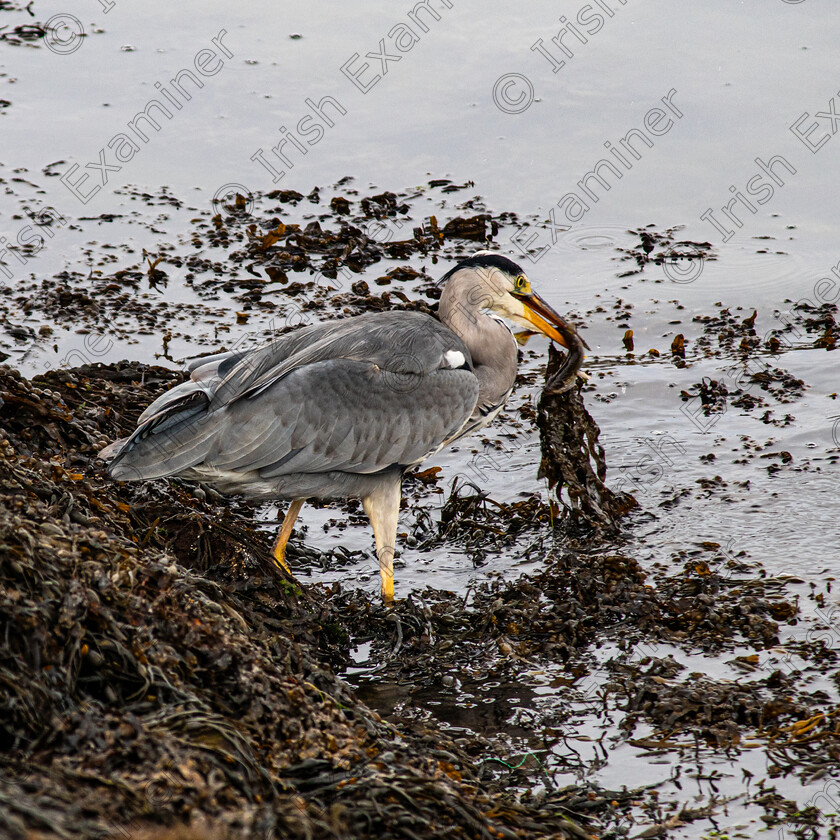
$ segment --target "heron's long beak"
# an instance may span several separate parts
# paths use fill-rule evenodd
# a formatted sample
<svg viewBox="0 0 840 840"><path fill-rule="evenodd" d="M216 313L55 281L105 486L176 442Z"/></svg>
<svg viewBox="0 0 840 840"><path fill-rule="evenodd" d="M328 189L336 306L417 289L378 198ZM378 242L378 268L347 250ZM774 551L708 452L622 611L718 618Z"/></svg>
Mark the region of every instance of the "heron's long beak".
<svg viewBox="0 0 840 840"><path fill-rule="evenodd" d="M564 347L570 350L579 343L589 350L588 345L579 335L572 325L567 322L540 297L535 292L517 297L523 304L525 318L541 332Z"/></svg>

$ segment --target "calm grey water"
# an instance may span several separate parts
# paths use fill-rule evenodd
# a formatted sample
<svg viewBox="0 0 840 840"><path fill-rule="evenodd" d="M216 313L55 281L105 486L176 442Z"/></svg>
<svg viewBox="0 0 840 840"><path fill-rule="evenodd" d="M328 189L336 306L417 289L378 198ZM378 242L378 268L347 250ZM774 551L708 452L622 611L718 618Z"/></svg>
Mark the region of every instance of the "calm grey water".
<svg viewBox="0 0 840 840"><path fill-rule="evenodd" d="M408 3L201 2L35 1L38 20L64 15L54 47L0 44L0 98L12 104L0 112L0 230L12 242L27 222L21 212L51 206L70 219L25 266L4 255L6 286L89 265L90 241L119 243L138 256L188 228L189 215L160 207L158 216L120 192L127 185L170 192L204 211L227 184L261 192L276 187L308 191L351 175L357 188L403 189L441 177L473 182L489 208L553 225L505 230L499 245L524 263L536 287L559 309L577 313L588 326L589 363L602 400L590 398L616 478L634 482L638 499L654 516L638 521L631 547L644 563L669 562L676 553L709 539L763 563L770 573L793 573L818 584L839 573L837 380L835 356L806 344L778 362L808 385L803 397L786 408L796 420L780 428L732 409L706 430L685 413L678 392L705 377L721 378L734 360L692 358L691 349L702 328L691 318L718 312L717 301L745 317L757 308L759 335L779 326L795 300L832 301L840 288L838 160L840 89L836 47L840 18L836 0L765 0L534 2L516 7L493 0L431 0L426 10ZM691 283L648 270L646 282L621 277L614 246L632 244L626 230L652 223L661 228L683 224L685 238L711 242L717 255ZM400 594L428 585L462 591L491 570L513 575L539 564L520 547L476 568L456 547L431 556L406 548L397 581ZM546 489L535 479L540 447L534 431L525 431L479 474L491 497L506 501ZM626 321L608 318L617 299L634 305L627 322L635 331L637 351L666 350L678 331L688 338L689 366L680 370L664 358L628 364L621 342ZM82 336L59 327L47 348L22 348L2 335L13 362L31 375L84 346ZM368 529L322 530L335 511L305 509L306 541L322 547L371 548ZM152 360L162 341L158 333L114 340L97 358ZM601 777L610 784L657 775L624 745ZM455 475L474 476L476 443L439 456L445 488ZM364 563L311 577L376 588L376 570ZM216 348L211 331L199 329L171 345L175 358ZM793 461L773 475L759 456L742 463L745 442L761 446L760 454L789 451ZM151 107L159 126L140 120L141 138L129 125L155 98L169 108L169 116ZM162 294L196 304L189 289L174 283ZM606 185L580 181L602 159ZM686 488L691 501L669 509L659 503ZM719 475L727 485L705 493L696 480ZM0 12L0 26L32 20L24 13ZM39 329L22 302L13 321ZM537 397L525 387L512 400L513 408ZM81 219L122 213L113 225ZM520 250L530 235L539 260ZM429 494L423 502L435 512L440 500ZM450 208L474 193L455 193ZM77 21L87 35L75 40ZM122 252L114 266L132 261Z"/></svg>

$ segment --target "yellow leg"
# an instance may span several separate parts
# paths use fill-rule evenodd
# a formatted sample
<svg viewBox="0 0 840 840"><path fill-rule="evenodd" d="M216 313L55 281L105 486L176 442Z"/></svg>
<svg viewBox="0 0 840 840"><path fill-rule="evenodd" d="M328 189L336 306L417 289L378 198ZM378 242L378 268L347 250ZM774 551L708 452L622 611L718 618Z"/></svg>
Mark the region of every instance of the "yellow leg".
<svg viewBox="0 0 840 840"><path fill-rule="evenodd" d="M276 564L284 569L287 573L291 574L291 570L285 560L285 550L293 529L294 524L304 503L303 499L295 499L291 503L282 523L273 551L274 560Z"/></svg>
<svg viewBox="0 0 840 840"><path fill-rule="evenodd" d="M381 597L385 603L389 603L393 602L395 593L394 584L393 566L394 548L389 546L377 551L379 561L381 582Z"/></svg>
<svg viewBox="0 0 840 840"><path fill-rule="evenodd" d="M363 499L363 505L373 527L381 579L381 596L386 603L391 603L394 598L394 583L393 566L401 491L401 482L398 476L395 481L388 481L369 496Z"/></svg>

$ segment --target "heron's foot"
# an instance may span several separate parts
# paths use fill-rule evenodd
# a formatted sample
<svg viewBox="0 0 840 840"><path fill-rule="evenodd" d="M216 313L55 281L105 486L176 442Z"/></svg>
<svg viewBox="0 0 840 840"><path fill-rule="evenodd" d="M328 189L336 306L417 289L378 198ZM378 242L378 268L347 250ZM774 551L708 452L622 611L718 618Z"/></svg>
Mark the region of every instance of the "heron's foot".
<svg viewBox="0 0 840 840"><path fill-rule="evenodd" d="M282 568L286 573L291 575L291 571L290 568L285 560L285 545L279 545L279 542L275 547L273 554L274 563L278 568Z"/></svg>
<svg viewBox="0 0 840 840"><path fill-rule="evenodd" d="M389 573L383 569L381 576L381 597L386 606L392 606L394 601L394 582L392 568Z"/></svg>
<svg viewBox="0 0 840 840"><path fill-rule="evenodd" d="M295 500L292 501L284 519L273 549L273 556L275 565L284 570L287 574L291 575L291 571L285 560L286 547L291 536L294 524L297 517L303 504L303 500Z"/></svg>

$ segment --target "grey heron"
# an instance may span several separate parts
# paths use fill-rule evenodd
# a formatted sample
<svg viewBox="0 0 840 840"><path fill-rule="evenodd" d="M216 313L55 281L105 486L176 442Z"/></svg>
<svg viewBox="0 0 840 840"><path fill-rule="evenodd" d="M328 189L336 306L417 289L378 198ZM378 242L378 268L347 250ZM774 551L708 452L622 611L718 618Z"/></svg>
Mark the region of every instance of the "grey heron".
<svg viewBox="0 0 840 840"><path fill-rule="evenodd" d="M454 441L491 423L502 409L515 384L518 355L517 340L506 321L545 335L567 348L565 381L573 377L582 363L584 343L573 327L534 292L521 266L496 252L480 251L456 264L443 278L437 318L414 311L371 313L307 326L283 335L256 349L236 350L197 360L190 367L191 379L169 390L145 409L130 437L114 442L100 453L112 478L119 480L148 480L174 476L204 482L224 493L238 493L254 499L291 499L275 545L274 558L287 571L285 549L303 502L308 498L360 497L373 529L380 571L382 598L389 603L394 597L393 565L403 474Z"/></svg>

